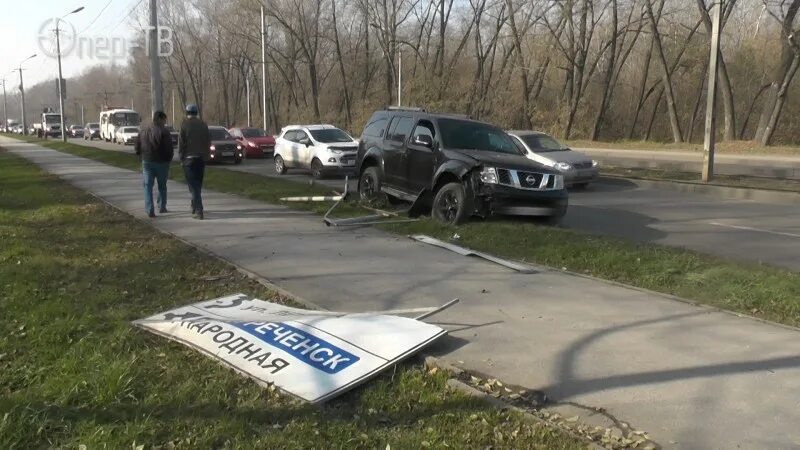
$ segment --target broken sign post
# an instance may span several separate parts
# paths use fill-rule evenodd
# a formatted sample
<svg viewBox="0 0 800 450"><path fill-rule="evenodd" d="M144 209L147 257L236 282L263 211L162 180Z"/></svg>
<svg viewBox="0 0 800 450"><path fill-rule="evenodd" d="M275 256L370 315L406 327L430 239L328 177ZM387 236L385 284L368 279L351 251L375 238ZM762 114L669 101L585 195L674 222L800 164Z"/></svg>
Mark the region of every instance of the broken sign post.
<svg viewBox="0 0 800 450"><path fill-rule="evenodd" d="M409 356L447 333L442 328L413 319L380 313L343 313L297 309L248 297L242 293L217 299L195 303L133 322L136 326L182 343L215 358L263 385L273 384L282 390L313 403L322 402L341 394ZM425 308L437 313L441 308ZM456 303L452 300L444 308Z"/></svg>

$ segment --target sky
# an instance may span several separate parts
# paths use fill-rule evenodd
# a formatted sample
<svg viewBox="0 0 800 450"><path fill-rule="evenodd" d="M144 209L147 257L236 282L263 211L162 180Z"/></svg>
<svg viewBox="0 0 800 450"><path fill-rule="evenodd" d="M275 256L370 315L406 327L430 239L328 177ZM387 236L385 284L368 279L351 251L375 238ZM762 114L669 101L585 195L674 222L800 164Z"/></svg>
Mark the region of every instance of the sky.
<svg viewBox="0 0 800 450"><path fill-rule="evenodd" d="M23 64L24 86L31 86L40 82L56 79L58 71L57 60L55 56L54 22L53 18L62 16L82 6L83 10L64 18L62 22L62 70L65 78L80 74L85 68L99 64L125 64L127 60L124 50L129 45L129 39L135 36L137 12L142 10L144 0L0 0L0 77L7 81L9 90L14 90L18 84L19 74L11 71L19 67L20 62L35 53L36 57ZM115 48L104 52L103 48ZM77 33L78 39L72 38Z"/></svg>

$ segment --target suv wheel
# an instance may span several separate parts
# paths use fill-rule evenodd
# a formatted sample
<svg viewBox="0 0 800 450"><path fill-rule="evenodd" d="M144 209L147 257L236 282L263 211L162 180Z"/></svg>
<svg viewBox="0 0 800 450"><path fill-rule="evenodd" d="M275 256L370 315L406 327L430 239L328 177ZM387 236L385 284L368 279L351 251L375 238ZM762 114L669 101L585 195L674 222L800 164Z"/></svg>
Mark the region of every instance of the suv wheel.
<svg viewBox="0 0 800 450"><path fill-rule="evenodd" d="M458 225L467 221L472 213L472 198L468 197L464 187L461 183L451 182L441 187L434 197L432 212L433 218L448 225Z"/></svg>
<svg viewBox="0 0 800 450"><path fill-rule="evenodd" d="M318 158L314 158L311 163L311 170L313 178L318 179L322 179L323 177L323 166L321 162Z"/></svg>
<svg viewBox="0 0 800 450"><path fill-rule="evenodd" d="M361 201L373 201L379 198L381 193L382 179L379 169L375 166L371 166L363 171L359 181L358 189Z"/></svg>
<svg viewBox="0 0 800 450"><path fill-rule="evenodd" d="M275 170L277 174L282 175L286 173L286 168L285 163L283 159L280 155L276 155L275 154L274 159Z"/></svg>

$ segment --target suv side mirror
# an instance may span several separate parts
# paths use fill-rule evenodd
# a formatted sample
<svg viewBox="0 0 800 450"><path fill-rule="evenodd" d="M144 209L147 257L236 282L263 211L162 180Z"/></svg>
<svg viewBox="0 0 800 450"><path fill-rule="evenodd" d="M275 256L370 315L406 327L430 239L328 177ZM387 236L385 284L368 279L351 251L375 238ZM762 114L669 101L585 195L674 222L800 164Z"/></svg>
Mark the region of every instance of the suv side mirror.
<svg viewBox="0 0 800 450"><path fill-rule="evenodd" d="M416 135L413 140L413 144L421 146L428 148L432 148L433 146L433 141L431 136L427 135Z"/></svg>

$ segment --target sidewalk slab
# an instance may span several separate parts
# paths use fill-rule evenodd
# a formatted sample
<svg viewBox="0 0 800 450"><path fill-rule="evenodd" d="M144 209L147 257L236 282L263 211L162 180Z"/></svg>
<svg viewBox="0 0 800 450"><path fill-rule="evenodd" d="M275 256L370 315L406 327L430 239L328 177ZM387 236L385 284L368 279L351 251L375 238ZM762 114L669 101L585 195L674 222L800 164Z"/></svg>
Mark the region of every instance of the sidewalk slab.
<svg viewBox="0 0 800 450"><path fill-rule="evenodd" d="M169 182L171 213L152 220L153 226L187 240L237 264L310 301L326 308L347 311L377 310L438 305L458 296L462 302L433 319L451 332L435 349L448 363L492 375L508 383L544 390L551 399L581 406L604 408L609 416L643 430L666 448L798 448L800 439L800 334L797 330L682 302L664 296L546 269L536 274L520 274L486 261L462 257L447 251L373 229L341 229L324 227L320 217L230 195L208 191L205 195L208 221L195 221L189 217L189 197L185 185ZM123 210L145 219L139 173L0 137L0 145Z"/></svg>

